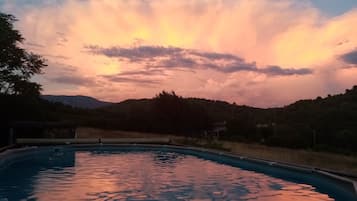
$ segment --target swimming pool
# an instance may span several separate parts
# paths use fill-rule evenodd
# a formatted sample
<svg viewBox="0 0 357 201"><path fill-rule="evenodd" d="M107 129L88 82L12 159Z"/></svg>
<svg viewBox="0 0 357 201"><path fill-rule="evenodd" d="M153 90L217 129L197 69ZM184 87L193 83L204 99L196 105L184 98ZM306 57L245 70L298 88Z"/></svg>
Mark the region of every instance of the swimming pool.
<svg viewBox="0 0 357 201"><path fill-rule="evenodd" d="M25 149L0 156L0 200L155 200L291 200L338 200L345 201L357 199L353 191L346 185L319 174L302 171L295 171L267 164L241 159L235 157L188 148L159 145L155 146L131 145L123 145L119 146L56 146Z"/></svg>

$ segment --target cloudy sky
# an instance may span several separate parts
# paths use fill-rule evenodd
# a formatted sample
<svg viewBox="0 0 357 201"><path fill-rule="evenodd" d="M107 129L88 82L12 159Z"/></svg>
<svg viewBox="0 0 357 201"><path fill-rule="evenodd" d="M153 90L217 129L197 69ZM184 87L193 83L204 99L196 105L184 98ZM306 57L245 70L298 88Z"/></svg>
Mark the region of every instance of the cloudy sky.
<svg viewBox="0 0 357 201"><path fill-rule="evenodd" d="M300 99L310 98L343 92L357 83L357 0L207 0L183 1L165 0L161 1L137 0L125 0L121 1L105 0L0 0L0 11L13 14L20 20L15 23L26 39L24 47L45 57L48 65L43 74L34 78L43 85L43 94L89 95L102 100L117 102L129 98L149 98L163 90L174 90L177 94L187 97L196 97L225 100L231 102L261 107L282 106Z"/></svg>

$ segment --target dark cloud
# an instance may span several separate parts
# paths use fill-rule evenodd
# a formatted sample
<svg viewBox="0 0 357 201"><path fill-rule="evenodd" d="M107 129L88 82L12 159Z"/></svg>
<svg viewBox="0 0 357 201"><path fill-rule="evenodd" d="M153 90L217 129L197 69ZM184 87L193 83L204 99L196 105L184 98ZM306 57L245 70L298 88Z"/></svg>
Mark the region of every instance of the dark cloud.
<svg viewBox="0 0 357 201"><path fill-rule="evenodd" d="M161 75L165 75L167 74L163 71L165 70L159 69L144 69L142 70L125 71L124 71L117 74L115 75L126 76L150 76Z"/></svg>
<svg viewBox="0 0 357 201"><path fill-rule="evenodd" d="M44 57L49 57L57 59L67 60L70 59L69 57L61 55L57 55L47 54L43 54Z"/></svg>
<svg viewBox="0 0 357 201"><path fill-rule="evenodd" d="M285 76L292 75L304 75L311 74L313 73L311 69L304 68L300 69L294 69L292 68L288 69L282 68L279 66L268 66L268 67L261 69L259 69L259 71L269 75L287 75Z"/></svg>
<svg viewBox="0 0 357 201"><path fill-rule="evenodd" d="M114 75L107 75L101 76L104 78L108 80L108 81L120 83L130 83L139 85L144 86L142 87L156 85L161 83L161 81L156 79L150 79L138 77L125 76L118 74Z"/></svg>
<svg viewBox="0 0 357 201"><path fill-rule="evenodd" d="M161 69L144 69L140 70L134 70L121 72L113 75L105 75L99 76L107 80L112 82L123 83L130 83L143 86L150 86L160 84L162 76L166 76L166 73Z"/></svg>
<svg viewBox="0 0 357 201"><path fill-rule="evenodd" d="M199 64L194 60L190 58L186 58L181 56L177 56L169 58L154 62L152 64L148 64L147 66L152 67L159 67L174 68L178 67L191 68L197 67Z"/></svg>
<svg viewBox="0 0 357 201"><path fill-rule="evenodd" d="M342 55L341 58L343 61L349 64L357 65L357 49L356 49L352 51Z"/></svg>
<svg viewBox="0 0 357 201"><path fill-rule="evenodd" d="M283 68L279 66L268 66L264 68L258 68L255 62L247 62L243 59L237 56L230 54L211 52L206 52L193 49L187 49L175 47L151 46L140 46L131 48L115 47L105 48L97 46L87 46L86 48L90 53L102 55L113 58L117 58L121 60L125 60L129 62L135 62L140 63L150 68L177 68L200 69L212 69L224 73L231 73L243 71L248 71L266 74L266 75L277 76L304 75L313 73L313 71L307 68L296 69L292 68Z"/></svg>
<svg viewBox="0 0 357 201"><path fill-rule="evenodd" d="M242 62L238 61L237 61L233 63L225 66L219 66L221 65L215 66L210 66L213 68L218 71L226 73L232 73L242 71L249 71L258 72L259 70L254 62L252 63L247 63L243 61Z"/></svg>
<svg viewBox="0 0 357 201"><path fill-rule="evenodd" d="M205 52L193 51L191 50L190 54L205 58L212 60L229 60L240 61L244 61L243 59L231 54L218 53L212 52Z"/></svg>
<svg viewBox="0 0 357 201"><path fill-rule="evenodd" d="M142 46L130 48L114 47L108 48L104 48L97 46L87 46L86 48L91 52L95 54L100 54L104 55L108 57L113 57L118 58L127 59L131 62L143 61L144 60L153 58L158 57L170 57L173 55L181 53L184 49L173 47L151 46Z"/></svg>
<svg viewBox="0 0 357 201"><path fill-rule="evenodd" d="M79 85L90 86L95 85L97 84L94 78L88 77L83 77L77 76L71 75L73 76L65 75L60 75L62 76L58 76L49 78L47 79L53 82L62 84Z"/></svg>

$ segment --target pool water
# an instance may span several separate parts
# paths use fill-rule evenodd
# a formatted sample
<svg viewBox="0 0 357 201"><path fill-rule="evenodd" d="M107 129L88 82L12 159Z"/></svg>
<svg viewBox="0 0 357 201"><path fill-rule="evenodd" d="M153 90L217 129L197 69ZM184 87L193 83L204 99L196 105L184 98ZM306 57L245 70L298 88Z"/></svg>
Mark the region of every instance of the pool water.
<svg viewBox="0 0 357 201"><path fill-rule="evenodd" d="M5 200L198 200L256 200L273 201L302 200L306 201L325 200L354 200L353 195L345 192L338 192L338 187L330 193L326 192L326 188L289 179L285 180L280 178L257 172L236 167L192 154L180 153L179 151L163 149L150 149L146 150L113 148L105 149L92 148L86 149L45 148L32 154L27 153L0 169L0 201Z"/></svg>

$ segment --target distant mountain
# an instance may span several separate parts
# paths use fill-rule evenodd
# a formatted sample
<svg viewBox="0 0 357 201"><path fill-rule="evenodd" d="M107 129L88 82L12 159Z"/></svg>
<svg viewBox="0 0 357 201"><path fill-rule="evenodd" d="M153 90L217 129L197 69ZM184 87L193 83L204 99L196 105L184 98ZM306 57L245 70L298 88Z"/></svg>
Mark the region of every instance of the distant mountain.
<svg viewBox="0 0 357 201"><path fill-rule="evenodd" d="M91 97L85 96L79 96L81 95L75 96L55 95L42 95L41 98L48 101L53 102L57 102L74 107L88 109L94 109L102 107L111 105L113 103L101 101Z"/></svg>

